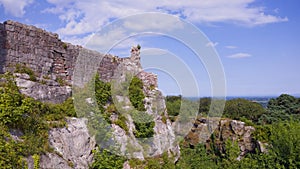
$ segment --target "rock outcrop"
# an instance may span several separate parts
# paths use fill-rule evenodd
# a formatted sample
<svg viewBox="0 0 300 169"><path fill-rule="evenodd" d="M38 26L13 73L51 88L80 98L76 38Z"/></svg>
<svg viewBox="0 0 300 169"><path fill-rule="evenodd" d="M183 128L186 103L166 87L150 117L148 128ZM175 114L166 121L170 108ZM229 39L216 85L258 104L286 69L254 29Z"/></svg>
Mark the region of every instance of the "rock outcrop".
<svg viewBox="0 0 300 169"><path fill-rule="evenodd" d="M236 158L239 160L249 152L254 152L257 147L258 141L254 139L252 135L255 130L255 128L251 126L247 126L244 122L230 119L220 119L216 118L216 119L212 118L206 119L208 118L198 118L195 122L194 126L191 130L191 132L187 135L185 139L187 143L193 146L199 143L205 143L207 148L210 149L211 143L218 147L222 154L225 152L225 143L227 140L236 141L238 144L240 151L240 155ZM211 133L209 130L209 124L214 124L218 126L213 133L214 137L213 139L210 137Z"/></svg>
<svg viewBox="0 0 300 169"><path fill-rule="evenodd" d="M92 150L96 149L96 143L95 138L89 135L88 129L86 124L88 119L68 118L67 121L67 127L61 128L54 128L49 131L49 138L50 146L53 147L55 153L49 153L41 156L40 165L41 168L52 168L63 169L72 168L79 169L88 168L89 164L91 164L93 157Z"/></svg>
<svg viewBox="0 0 300 169"><path fill-rule="evenodd" d="M24 73L23 74L19 73L15 73L14 75L17 86L20 88L20 92L24 94L37 100L39 100L45 102L51 101L53 103L61 103L71 96L71 94L72 90L70 86L66 85L67 86L60 86L59 83L51 80L42 81L44 82L42 83L31 81L29 75Z"/></svg>

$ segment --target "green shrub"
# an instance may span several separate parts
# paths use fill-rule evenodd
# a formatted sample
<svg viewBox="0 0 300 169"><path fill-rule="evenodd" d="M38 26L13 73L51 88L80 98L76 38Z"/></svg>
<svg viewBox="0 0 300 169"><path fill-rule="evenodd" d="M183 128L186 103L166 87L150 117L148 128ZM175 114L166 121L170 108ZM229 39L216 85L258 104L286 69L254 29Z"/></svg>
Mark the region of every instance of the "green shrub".
<svg viewBox="0 0 300 169"><path fill-rule="evenodd" d="M154 130L155 122L153 120L153 116L148 114L144 112L133 111L131 115L132 115L133 120L135 127L134 135L138 138L148 138L153 136L154 134Z"/></svg>
<svg viewBox="0 0 300 169"><path fill-rule="evenodd" d="M39 166L40 160L40 156L38 154L34 154L32 157L34 161L34 169L39 169L40 167Z"/></svg>
<svg viewBox="0 0 300 169"><path fill-rule="evenodd" d="M129 130L127 125L126 122L127 121L126 117L120 114L119 113L117 121L114 122L115 124L119 126L123 129L124 129L127 134Z"/></svg>
<svg viewBox="0 0 300 169"><path fill-rule="evenodd" d="M26 67L25 63L24 65L22 64L16 64L15 74L16 73L24 73L29 75L31 81L36 81L36 77L34 71L28 67Z"/></svg>
<svg viewBox="0 0 300 169"><path fill-rule="evenodd" d="M68 48L68 45L65 43L62 44L62 45L65 50Z"/></svg>
<svg viewBox="0 0 300 169"><path fill-rule="evenodd" d="M283 110L288 114L300 114L300 104L299 99L296 98L290 95L286 94L283 94L279 96L280 97L270 99L270 101L268 103L267 108L270 110L277 110L281 111Z"/></svg>
<svg viewBox="0 0 300 169"><path fill-rule="evenodd" d="M141 80L136 76L134 76L129 86L129 98L132 104L136 109L140 111L144 111L146 110L144 104L144 102L145 96L143 92L143 84L142 80Z"/></svg>
<svg viewBox="0 0 300 169"><path fill-rule="evenodd" d="M162 115L162 122L165 124L167 124L167 117L164 115Z"/></svg>
<svg viewBox="0 0 300 169"><path fill-rule="evenodd" d="M60 86L62 86L66 85L66 81L62 78L61 77L57 77L56 80L57 84L58 82Z"/></svg>
<svg viewBox="0 0 300 169"><path fill-rule="evenodd" d="M227 101L225 105L224 114L224 116L230 118L238 120L242 117L246 118L255 122L257 122L259 117L263 114L265 113L265 109L258 103L238 98L240 99L235 99Z"/></svg>
<svg viewBox="0 0 300 169"><path fill-rule="evenodd" d="M125 162L125 158L121 156L116 155L112 153L105 149L101 150L100 151L98 147L98 149L94 150L94 161L91 166L90 168L93 169L122 169L123 167L123 163Z"/></svg>
<svg viewBox="0 0 300 169"><path fill-rule="evenodd" d="M180 112L181 105L181 101L182 97L180 96L167 96L166 99L166 106L168 114L172 122L173 120L173 123L176 119L176 116L178 116Z"/></svg>
<svg viewBox="0 0 300 169"><path fill-rule="evenodd" d="M52 151L48 142L48 132L51 127L62 127L66 125L65 118L66 116L75 114L74 106L71 99L66 100L63 104L47 104L37 101L32 98L26 97L20 93L18 88L15 83L12 75L8 73L0 76L3 80L0 85L0 157L0 162L1 166L6 166L9 168L22 168L25 164L23 159L28 156ZM8 129L18 131L23 134L19 138L23 141L16 142L11 139ZM3 147L6 151L2 150ZM5 160L9 158L9 161Z"/></svg>
<svg viewBox="0 0 300 169"><path fill-rule="evenodd" d="M96 96L97 103L101 112L104 112L104 106L108 103L112 102L111 89L111 84L109 83L104 82L100 80L99 74L97 73L95 77L95 98Z"/></svg>
<svg viewBox="0 0 300 169"><path fill-rule="evenodd" d="M43 79L50 80L50 78L51 80L50 75L45 75L44 74Z"/></svg>
<svg viewBox="0 0 300 169"><path fill-rule="evenodd" d="M152 121L153 122L144 123L140 123L134 122L136 130L134 131L134 135L138 138L148 138L153 136L154 134L154 129L153 129L155 125L156 124Z"/></svg>

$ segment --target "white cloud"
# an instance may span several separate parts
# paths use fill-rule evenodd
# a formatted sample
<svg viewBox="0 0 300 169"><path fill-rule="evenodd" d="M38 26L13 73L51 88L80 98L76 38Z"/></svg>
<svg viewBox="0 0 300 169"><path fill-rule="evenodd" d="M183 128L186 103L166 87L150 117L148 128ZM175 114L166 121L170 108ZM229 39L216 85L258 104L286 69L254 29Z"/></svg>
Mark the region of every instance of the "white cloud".
<svg viewBox="0 0 300 169"><path fill-rule="evenodd" d="M228 58L236 58L234 59L243 58L247 58L253 56L251 54L245 53L238 53L228 56Z"/></svg>
<svg viewBox="0 0 300 169"><path fill-rule="evenodd" d="M177 17L172 20L171 21L169 16L161 15L155 15L155 13L152 14L136 15L134 18L134 20L130 19L126 19L126 20L124 23L124 28L134 31L140 31L151 30L151 32L160 31L171 31L171 30L184 28L184 27L181 21Z"/></svg>
<svg viewBox="0 0 300 169"><path fill-rule="evenodd" d="M53 4L55 7L44 10L44 12L50 12L59 15L59 18L65 23L64 27L60 28L57 32L63 35L75 35L89 33L96 31L99 28L117 18L121 18L130 15L145 12L162 12L180 16L194 23L214 23L221 22L239 24L249 26L288 21L288 18L267 14L265 7L252 5L255 0L233 0L229 1L225 0L213 0L215 1L207 0L197 1L193 0L177 1L176 2L167 0L157 1L139 0L138 2L135 0L129 0L125 1L119 0L110 1L92 0L83 1L77 0L72 1L70 0L63 1L57 0L48 0L48 3ZM149 22L151 21L144 17L142 24L128 25L134 27L137 29L142 29L145 24L152 27L169 28L169 27L164 26L170 23L165 23Z"/></svg>
<svg viewBox="0 0 300 169"><path fill-rule="evenodd" d="M24 8L30 4L33 3L33 0L0 0L0 5L3 5L4 9L6 14L10 14L16 17L22 17L25 13L25 12Z"/></svg>
<svg viewBox="0 0 300 169"><path fill-rule="evenodd" d="M91 49L97 50L102 52L106 52L106 50L108 50L112 48L124 49L129 50L132 45L136 45L137 43L134 37L132 37L130 38L126 36L126 32L124 29L120 28L116 28L116 29L109 30L108 32L101 34L95 34L90 37L90 39L88 39L86 46ZM120 38L125 38L127 37L127 39L122 39ZM114 44L117 42L118 42L118 44Z"/></svg>
<svg viewBox="0 0 300 169"><path fill-rule="evenodd" d="M218 42L212 43L214 42L209 42L205 45L208 47L214 47L218 45Z"/></svg>
<svg viewBox="0 0 300 169"><path fill-rule="evenodd" d="M225 48L230 49L236 49L238 47L236 46L228 45L230 46L225 46Z"/></svg>

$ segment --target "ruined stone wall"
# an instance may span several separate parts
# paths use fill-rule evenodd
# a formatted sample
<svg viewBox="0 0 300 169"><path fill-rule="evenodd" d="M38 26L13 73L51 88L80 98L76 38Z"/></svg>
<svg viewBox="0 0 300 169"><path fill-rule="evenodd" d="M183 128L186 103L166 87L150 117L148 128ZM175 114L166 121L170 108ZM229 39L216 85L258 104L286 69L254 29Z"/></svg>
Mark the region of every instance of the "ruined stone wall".
<svg viewBox="0 0 300 169"><path fill-rule="evenodd" d="M35 73L37 77L41 79L46 78L50 78L55 81L58 77L69 82L71 82L77 57L82 47L61 41L58 37L58 35L38 28L11 21L7 21L0 25L0 55L1 53L0 62L0 72L12 71L15 64L23 64L32 69ZM103 80L109 80L113 75L113 71L118 65L121 60L115 56L111 55L105 55L98 70ZM104 55L98 53L99 57Z"/></svg>
<svg viewBox="0 0 300 169"><path fill-rule="evenodd" d="M75 66L77 59L82 52L90 56L86 58L102 58L101 60L97 59L91 60L85 60L83 64L85 64L87 68L85 69L95 69L93 68L88 68L90 62L99 61L97 70L99 72L101 80L109 81L115 76L115 71L121 63L123 65L121 69L128 69L128 71L142 71L140 60L140 50L136 47L131 48L131 56L127 58L119 58L116 56L108 54L103 57L103 54L85 49L80 46L64 42L60 40L57 34L48 32L42 29L32 26L25 25L14 21L7 21L2 24L0 22L0 73L3 73L7 71L14 71L16 64L20 64L30 68L33 70L37 78L37 82L42 82L47 85L53 86L57 85L61 87L62 83L54 83L61 81L66 82L62 85L70 85L74 80L73 78ZM139 76L143 81L145 85L145 90L153 86L157 87L157 81L156 76L150 73L143 72Z"/></svg>
<svg viewBox="0 0 300 169"><path fill-rule="evenodd" d="M23 64L32 69L35 73L38 78L50 78L54 80L59 77L65 80L70 81L73 73L74 64L79 51L80 47L65 43L60 40L57 35L35 27L26 25L17 22L9 21L5 21L2 27L1 34L1 38L0 42L2 42L0 50L2 62L1 63L1 72L12 71L15 64Z"/></svg>

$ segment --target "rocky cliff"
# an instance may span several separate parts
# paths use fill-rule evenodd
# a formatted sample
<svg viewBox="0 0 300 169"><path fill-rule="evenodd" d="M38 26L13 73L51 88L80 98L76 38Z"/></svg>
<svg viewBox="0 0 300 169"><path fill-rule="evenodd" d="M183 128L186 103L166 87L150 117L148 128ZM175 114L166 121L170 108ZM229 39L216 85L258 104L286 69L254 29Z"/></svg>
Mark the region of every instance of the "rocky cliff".
<svg viewBox="0 0 300 169"><path fill-rule="evenodd" d="M125 82L128 74L135 75L141 79L144 85L143 90L145 97L144 101L146 110L144 113L152 116L155 124L153 137L146 140L136 138L134 134L135 126L132 116L128 113L126 114L128 131L115 124L110 125L112 132L114 141L120 145L120 153L130 158L144 159L146 157L156 156L161 154L166 151L178 157L180 153L179 148L175 141L175 137L171 122L168 118L164 99L161 93L157 88L157 75L143 71L140 62L140 51L137 47L133 47L130 52L132 54L127 58L122 58L109 54L103 54L61 41L57 35L38 28L11 21L0 23L0 73L8 72L15 72L16 82L23 94L45 102L60 103L72 95L72 90L71 85L80 86L85 86L83 85L91 79L83 76L77 76L83 73L92 75L93 71L89 65L97 65L96 69L99 74L102 81L111 82L116 86ZM66 120L67 122L67 127L61 128L54 128L49 131L49 142L55 153L47 153L41 156L40 163L40 168L88 168L93 159L92 149L93 151L97 144L97 140L90 133L88 129L88 120L84 118L70 118ZM211 142L217 143L220 150L224 152L224 142L229 139L238 142L240 153L239 159L247 153L253 151L257 144L251 135L255 129L250 126L246 126L243 122L227 119L218 120L199 118L195 123L189 134L185 138L187 143L192 146L200 142L206 143L208 149ZM120 112L127 112L133 111L129 98L121 92L117 92L113 94L113 101L121 104L115 103ZM210 136L209 125L211 122L218 127L214 135L216 140L205 140ZM32 72L28 71L16 72L17 67L31 68ZM81 53L88 58L79 63L77 61ZM82 70L75 76L75 69L77 65L82 66ZM84 98L88 104L93 104L96 102L90 98ZM31 156L28 160L31 169L33 165ZM118 118L117 115L113 115L109 118ZM99 61L99 63L94 64L95 61ZM102 58L99 60L92 58Z"/></svg>
<svg viewBox="0 0 300 169"><path fill-rule="evenodd" d="M204 118L198 118L195 122L193 127L189 133L185 138L186 144L189 144L191 146L195 146L199 143L204 143L209 151L212 147L212 145L217 148L220 153L225 153L226 149L226 141L230 141L237 142L240 152L239 156L237 157L238 161L248 153L257 151L254 149L258 148L261 152L265 152L265 146L253 137L254 130L256 129L252 126L247 126L244 122L225 118L224 119ZM211 136L209 129L209 125L216 125L217 127Z"/></svg>
<svg viewBox="0 0 300 169"><path fill-rule="evenodd" d="M74 77L76 64L85 68L81 70L86 74L93 73L89 66L95 60L84 59L81 66L77 61L78 57L82 54L86 55L86 58L101 58L96 68L102 81L110 82L115 80L119 82L125 82L128 72L139 77L144 84L143 91L146 97L144 101L145 103L146 113L154 117L154 133L153 138L150 138L151 144L143 145L139 139L135 138L133 133L135 129L133 118L128 115L127 125L129 128L129 134L118 125L110 124L114 134L114 139L121 147L121 153L131 158L136 158L143 159L148 156L155 156L167 151L179 155L179 148L174 142L175 137L171 126L171 122L168 119L162 120L167 114L163 96L157 88L157 79L156 75L143 71L140 62L140 51L136 46L131 49L131 56L127 58L121 58L108 54L106 55L61 41L57 35L35 27L26 25L12 21L7 21L0 25L0 73L9 72L15 72L16 83L20 88L21 93L44 102L60 103L72 95L72 90L71 85L82 86L91 79L80 76ZM87 168L92 161L92 150L95 149L97 142L93 136L89 133L87 125L88 121L84 118L80 119L72 118L67 120L67 127L63 128L54 128L49 131L49 142L56 153L47 153L41 157L40 164L40 168ZM120 108L128 110L130 103L128 96L116 95L114 101L119 101L125 103ZM28 157L29 165L32 168L31 157ZM86 98L87 102L94 102L90 98Z"/></svg>

